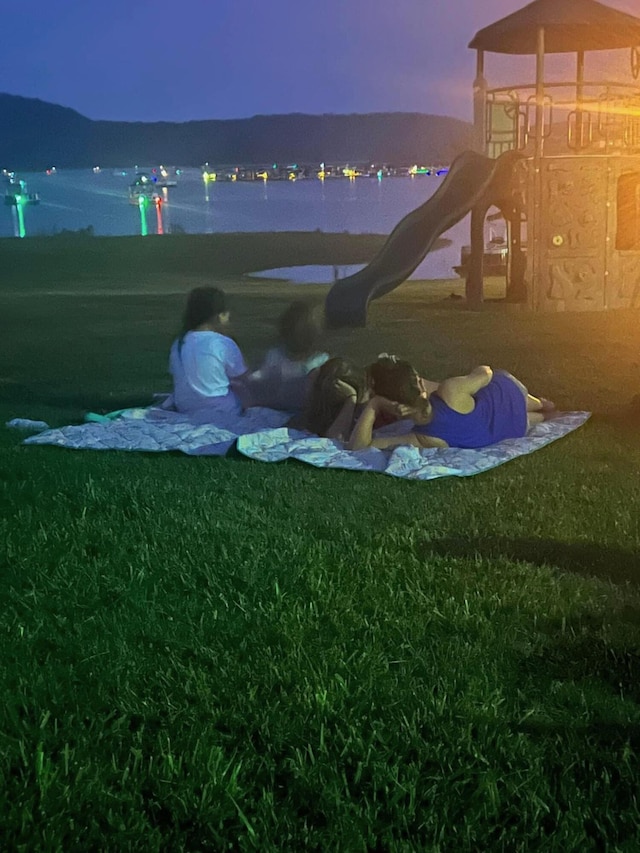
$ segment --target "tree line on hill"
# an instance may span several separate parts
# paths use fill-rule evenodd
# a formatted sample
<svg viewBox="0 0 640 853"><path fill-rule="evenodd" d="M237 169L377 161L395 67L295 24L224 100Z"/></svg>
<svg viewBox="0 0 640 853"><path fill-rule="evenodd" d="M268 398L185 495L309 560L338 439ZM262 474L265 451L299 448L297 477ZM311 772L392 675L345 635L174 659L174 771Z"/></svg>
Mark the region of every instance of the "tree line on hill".
<svg viewBox="0 0 640 853"><path fill-rule="evenodd" d="M63 168L114 167L139 163L196 166L206 163L219 164L314 163L385 163L400 165L449 163L459 152L472 147L472 129L469 123L450 117L415 113L325 114L262 115L241 119L190 121L181 123L94 121L69 108L35 99L0 93L0 168L18 171L32 171L54 167Z"/></svg>

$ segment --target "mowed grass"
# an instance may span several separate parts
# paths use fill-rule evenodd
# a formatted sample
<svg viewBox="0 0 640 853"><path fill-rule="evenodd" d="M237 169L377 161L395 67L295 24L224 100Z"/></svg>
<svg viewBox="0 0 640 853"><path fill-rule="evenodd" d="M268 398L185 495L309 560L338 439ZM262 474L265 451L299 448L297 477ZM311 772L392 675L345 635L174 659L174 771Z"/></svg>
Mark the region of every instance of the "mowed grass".
<svg viewBox="0 0 640 853"><path fill-rule="evenodd" d="M371 306L368 328L329 332L327 348L364 363L384 349L411 358L429 377L438 378L484 363L505 367L563 408L593 411L588 425L561 441L478 477L417 483L366 473L314 469L294 462L266 465L235 456L226 459L24 447L19 432L0 430L2 608L0 620L1 840L6 850L152 850L635 851L640 847L640 593L640 418L628 404L639 390L640 312L534 316L493 303L471 313L448 294L463 292L457 281L407 284ZM274 319L301 292L322 298L327 289L246 280L237 271L260 267L265 254L328 263L364 260L373 247L323 235L300 246L300 235L238 241L216 254L200 239L151 242L90 240L74 274L74 246L57 241L4 241L0 253L5 272L0 289L0 420L30 416L58 425L79 420L85 411L142 403L169 387L165 364L188 288L218 282L230 295L236 336L253 364L273 339Z"/></svg>

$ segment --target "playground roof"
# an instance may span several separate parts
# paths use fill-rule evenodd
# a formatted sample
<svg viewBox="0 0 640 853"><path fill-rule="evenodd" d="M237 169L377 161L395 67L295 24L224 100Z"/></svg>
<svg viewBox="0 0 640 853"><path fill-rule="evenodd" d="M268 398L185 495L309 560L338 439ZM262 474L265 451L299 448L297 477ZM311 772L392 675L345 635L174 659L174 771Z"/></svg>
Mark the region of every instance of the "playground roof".
<svg viewBox="0 0 640 853"><path fill-rule="evenodd" d="M477 32L470 44L470 48L496 53L511 54L535 54L537 49L537 30L543 26L545 33L545 53L560 53L599 50L608 50L640 46L640 19L592 0L535 0L518 11Z"/></svg>

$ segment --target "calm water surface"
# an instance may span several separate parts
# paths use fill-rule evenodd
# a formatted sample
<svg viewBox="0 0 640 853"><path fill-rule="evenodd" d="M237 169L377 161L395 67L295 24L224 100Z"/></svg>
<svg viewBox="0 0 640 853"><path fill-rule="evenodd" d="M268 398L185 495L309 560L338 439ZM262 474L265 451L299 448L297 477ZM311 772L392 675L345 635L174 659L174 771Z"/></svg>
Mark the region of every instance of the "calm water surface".
<svg viewBox="0 0 640 853"><path fill-rule="evenodd" d="M162 218L165 231L175 227L191 233L278 231L311 231L389 234L404 215L428 199L445 178L425 176L410 178L329 179L323 182L315 178L295 181L215 182L205 188L199 169L185 169L177 179L177 186L165 189ZM39 192L40 205L25 208L26 235L51 234L65 229L76 230L92 226L96 235L131 235L140 233L139 209L128 201L128 187L135 178L135 169L126 169L125 174L105 169L96 174L89 170L58 171L54 174L21 174L31 192ZM433 252L419 268L419 275L430 278L453 278L452 266L458 263L461 245L468 242L468 219L464 219L444 235L453 242L450 247ZM5 207L0 220L0 237L14 236L14 226L11 208ZM147 215L149 233L154 233L157 226L156 211L150 206Z"/></svg>

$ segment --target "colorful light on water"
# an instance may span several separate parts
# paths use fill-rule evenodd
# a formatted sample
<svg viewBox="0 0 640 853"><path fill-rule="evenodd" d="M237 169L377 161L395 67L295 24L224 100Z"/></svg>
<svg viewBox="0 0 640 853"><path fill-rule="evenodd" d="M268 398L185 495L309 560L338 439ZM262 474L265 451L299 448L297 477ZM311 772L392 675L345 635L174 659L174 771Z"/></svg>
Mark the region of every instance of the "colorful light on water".
<svg viewBox="0 0 640 853"><path fill-rule="evenodd" d="M142 194L138 195L138 203L140 215L140 220L141 236L147 236L148 232L146 216L146 212L148 204L148 197Z"/></svg>
<svg viewBox="0 0 640 853"><path fill-rule="evenodd" d="M16 202L16 207L18 227L18 236L23 239L26 235L26 232L24 220L24 213L23 209L25 202L24 197L18 194L15 198Z"/></svg>
<svg viewBox="0 0 640 853"><path fill-rule="evenodd" d="M163 228L162 209L163 199L158 196L154 197L154 202L156 210L157 226L157 234L162 235L164 232Z"/></svg>

